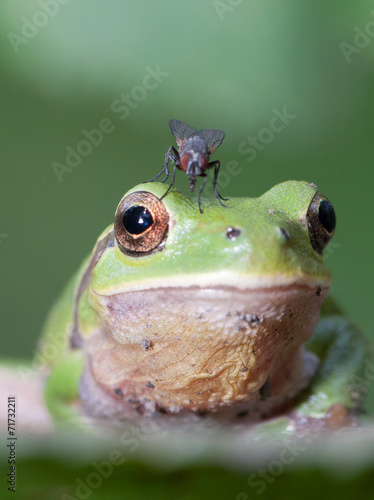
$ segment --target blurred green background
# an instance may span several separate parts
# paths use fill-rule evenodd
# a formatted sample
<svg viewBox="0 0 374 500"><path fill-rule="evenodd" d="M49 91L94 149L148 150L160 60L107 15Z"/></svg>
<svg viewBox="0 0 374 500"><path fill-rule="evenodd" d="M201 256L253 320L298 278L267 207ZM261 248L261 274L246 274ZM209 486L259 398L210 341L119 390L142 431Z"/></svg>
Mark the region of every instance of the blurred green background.
<svg viewBox="0 0 374 500"><path fill-rule="evenodd" d="M224 169L232 159L242 166L241 174L223 178L223 196L257 196L278 183L289 179L313 181L335 206L339 226L326 257L333 274L332 292L350 316L373 338L372 319L373 295L373 250L374 236L372 220L374 137L374 2L337 0L296 2L288 0L282 2L234 0L206 1L79 0L3 0L0 5L1 196L0 251L1 255L2 313L1 342L3 355L31 357L43 320L64 284L90 250L100 232L112 221L115 207L126 190L156 174L162 166L165 150L174 143L167 123L170 118L180 119L200 128L220 128L227 134L218 154ZM86 138L83 132L98 128L105 118L110 130L91 151L78 143ZM276 108L293 115L283 130L270 135L262 130L269 127ZM83 153L80 164L57 175L52 165L66 164L67 146ZM249 136L264 138L255 155L242 152ZM189 185L181 174L175 185L186 193ZM373 387L368 407L374 410Z"/></svg>

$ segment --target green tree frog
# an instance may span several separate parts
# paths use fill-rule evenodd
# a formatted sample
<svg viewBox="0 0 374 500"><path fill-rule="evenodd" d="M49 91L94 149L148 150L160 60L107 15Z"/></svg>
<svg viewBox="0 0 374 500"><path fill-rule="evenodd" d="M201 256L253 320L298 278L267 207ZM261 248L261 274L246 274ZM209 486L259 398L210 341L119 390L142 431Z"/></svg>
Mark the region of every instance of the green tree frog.
<svg viewBox="0 0 374 500"><path fill-rule="evenodd" d="M160 183L140 184L127 192L116 209L114 223L101 234L92 252L54 307L46 323L43 337L45 345L53 335L65 338L58 353L51 361L46 377L45 394L48 408L57 421L78 414L111 421L152 417L195 419L207 416L225 421L256 421L284 413L295 422L310 419L343 425L360 405L363 392L359 382L367 352L367 342L330 299L325 302L330 285L330 273L323 260L323 252L335 232L335 214L332 205L311 183L290 180L276 186L258 198L230 198L227 208L218 205L214 198L205 200L204 211L200 213L197 201L173 189L164 197L166 186Z"/></svg>

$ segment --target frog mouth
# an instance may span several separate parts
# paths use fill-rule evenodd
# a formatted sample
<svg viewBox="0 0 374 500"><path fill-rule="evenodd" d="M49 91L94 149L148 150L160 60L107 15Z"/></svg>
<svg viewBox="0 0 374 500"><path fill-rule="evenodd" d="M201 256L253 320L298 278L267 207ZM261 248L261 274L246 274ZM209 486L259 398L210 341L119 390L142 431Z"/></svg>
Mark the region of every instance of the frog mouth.
<svg viewBox="0 0 374 500"><path fill-rule="evenodd" d="M99 295L108 296L123 293L160 289L181 289L195 287L201 289L228 289L246 291L280 289L286 289L296 287L307 288L316 290L330 288L331 282L329 278L324 277L318 278L308 275L296 275L278 274L274 275L238 274L226 271L220 271L215 273L200 273L197 275L184 275L182 274L171 277L154 278L150 279L126 282L120 285L108 286L101 288L94 287L93 292Z"/></svg>

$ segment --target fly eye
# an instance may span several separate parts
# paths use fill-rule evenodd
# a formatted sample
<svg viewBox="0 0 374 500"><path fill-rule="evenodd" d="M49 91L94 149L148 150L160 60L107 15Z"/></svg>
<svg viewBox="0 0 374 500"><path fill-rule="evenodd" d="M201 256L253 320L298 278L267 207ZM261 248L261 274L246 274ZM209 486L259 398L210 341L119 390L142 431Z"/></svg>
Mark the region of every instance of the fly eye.
<svg viewBox="0 0 374 500"><path fill-rule="evenodd" d="M114 226L116 239L120 249L125 254L137 256L147 255L163 249L168 231L169 215L164 205L160 199L151 193L144 191L132 193L124 198L120 203L116 212Z"/></svg>
<svg viewBox="0 0 374 500"><path fill-rule="evenodd" d="M321 254L330 241L334 233L336 225L336 218L334 208L327 198L322 195L321 193L317 192L314 197L309 207L307 214L308 229L311 243L314 249L317 253Z"/></svg>

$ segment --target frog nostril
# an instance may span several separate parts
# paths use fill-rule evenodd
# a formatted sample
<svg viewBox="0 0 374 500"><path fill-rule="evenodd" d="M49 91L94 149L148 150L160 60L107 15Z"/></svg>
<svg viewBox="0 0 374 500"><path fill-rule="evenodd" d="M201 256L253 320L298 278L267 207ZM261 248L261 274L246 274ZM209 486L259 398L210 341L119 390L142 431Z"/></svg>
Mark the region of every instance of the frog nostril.
<svg viewBox="0 0 374 500"><path fill-rule="evenodd" d="M229 227L226 232L226 235L229 239L234 240L241 235L241 230L234 227Z"/></svg>

